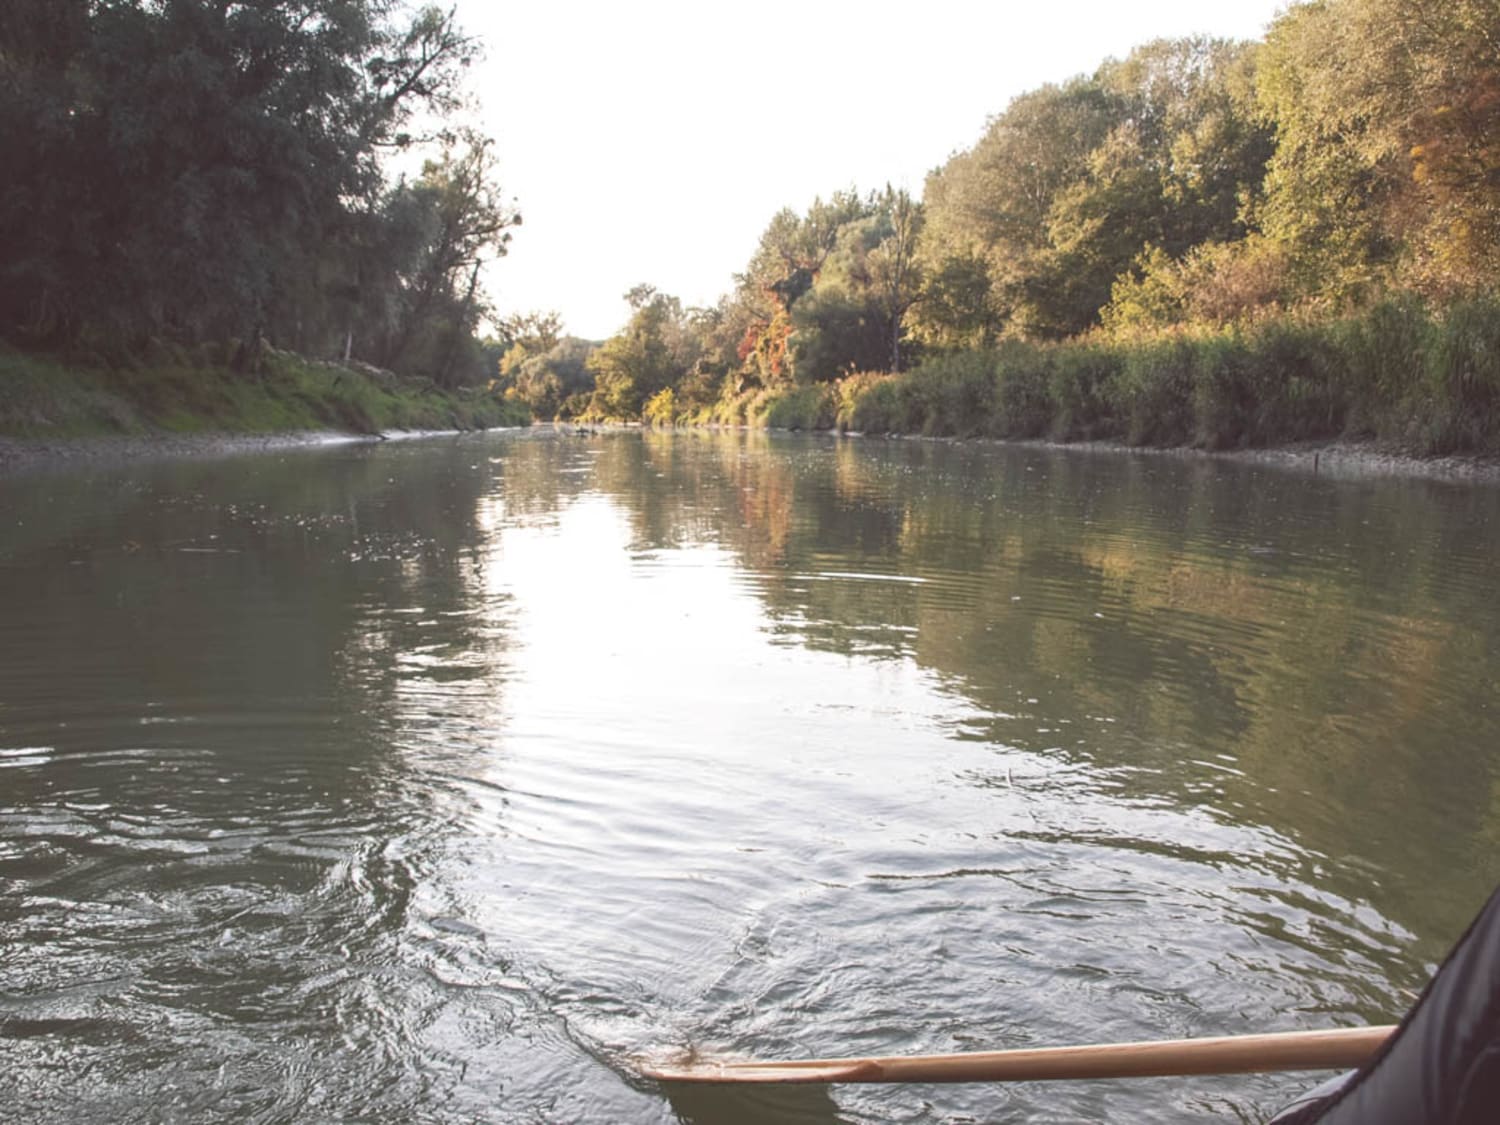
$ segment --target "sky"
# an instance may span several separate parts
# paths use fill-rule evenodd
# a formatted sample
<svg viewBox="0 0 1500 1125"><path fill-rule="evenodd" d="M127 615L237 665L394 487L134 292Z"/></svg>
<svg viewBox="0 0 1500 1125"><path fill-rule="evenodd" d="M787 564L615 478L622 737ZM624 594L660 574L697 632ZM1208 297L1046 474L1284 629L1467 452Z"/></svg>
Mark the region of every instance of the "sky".
<svg viewBox="0 0 1500 1125"><path fill-rule="evenodd" d="M988 120L1020 93L1079 74L1153 39L1201 33L1234 38L1259 38L1286 0L1003 0L907 0L760 0L748 4L713 0L533 0L529 3L457 0L459 23L484 42L485 56L469 76L481 127L496 139L502 192L516 199L523 218L506 257L487 269L486 285L498 314L556 310L570 334L601 340L621 328L630 313L622 294L643 281L692 305L713 304L745 266L770 218L784 206L802 212L816 197L852 187L864 192L890 183L919 195L927 172L980 139Z"/></svg>

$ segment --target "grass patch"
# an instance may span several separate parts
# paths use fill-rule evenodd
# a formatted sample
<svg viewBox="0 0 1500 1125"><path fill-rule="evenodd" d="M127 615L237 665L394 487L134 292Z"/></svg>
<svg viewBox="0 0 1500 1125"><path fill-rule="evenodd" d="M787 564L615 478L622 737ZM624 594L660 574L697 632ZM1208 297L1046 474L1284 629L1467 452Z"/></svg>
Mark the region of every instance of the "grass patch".
<svg viewBox="0 0 1500 1125"><path fill-rule="evenodd" d="M251 434L326 429L359 433L405 430L476 429L529 424L530 412L479 387L443 391L426 379L407 379L372 368L310 361L290 353L271 351L257 374L245 374L181 350L157 348L150 361L113 365L26 353L0 345L0 434L31 438L59 438L124 434L219 432Z"/></svg>
<svg viewBox="0 0 1500 1125"><path fill-rule="evenodd" d="M149 424L132 402L109 386L109 381L100 370L67 366L50 358L33 356L0 346L0 432L10 436L37 438L139 433L149 430Z"/></svg>

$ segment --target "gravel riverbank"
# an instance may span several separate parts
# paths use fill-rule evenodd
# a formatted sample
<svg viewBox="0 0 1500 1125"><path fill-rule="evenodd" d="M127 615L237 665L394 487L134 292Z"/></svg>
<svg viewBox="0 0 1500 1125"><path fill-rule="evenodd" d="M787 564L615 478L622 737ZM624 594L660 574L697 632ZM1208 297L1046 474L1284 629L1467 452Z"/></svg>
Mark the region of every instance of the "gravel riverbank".
<svg viewBox="0 0 1500 1125"><path fill-rule="evenodd" d="M1468 456L1419 456L1373 442L1302 443L1276 447L1211 451L1188 447L1135 447L1116 442L1091 442L1069 443L1044 442L1039 444L1049 448L1095 451L1111 455L1169 456L1218 459L1269 466L1337 479L1355 479L1396 476L1484 484L1500 484L1500 460Z"/></svg>
<svg viewBox="0 0 1500 1125"><path fill-rule="evenodd" d="M307 431L256 435L212 434L92 437L63 439L25 439L0 437L0 475L49 469L161 459L216 457L338 444L441 436L449 431L400 432L377 436L328 431ZM1500 460L1463 456L1431 457L1417 456L1371 442L1309 443L1271 448L1210 451L1185 447L1164 448L1134 447L1115 442L1027 442L1040 447L1113 455L1213 458L1277 467L1338 479L1398 476L1483 484L1500 484ZM961 439L916 439L950 441Z"/></svg>
<svg viewBox="0 0 1500 1125"><path fill-rule="evenodd" d="M255 453L332 444L380 440L369 436L332 432L295 432L257 435L205 434L108 436L56 439L29 439L0 437L0 474L14 473L47 469L162 459L215 457L241 453Z"/></svg>
<svg viewBox="0 0 1500 1125"><path fill-rule="evenodd" d="M263 434L194 434L107 436L55 439L31 439L0 437L0 475L156 460L210 458L337 445L460 435L487 431L415 430L372 435L332 431L303 431Z"/></svg>

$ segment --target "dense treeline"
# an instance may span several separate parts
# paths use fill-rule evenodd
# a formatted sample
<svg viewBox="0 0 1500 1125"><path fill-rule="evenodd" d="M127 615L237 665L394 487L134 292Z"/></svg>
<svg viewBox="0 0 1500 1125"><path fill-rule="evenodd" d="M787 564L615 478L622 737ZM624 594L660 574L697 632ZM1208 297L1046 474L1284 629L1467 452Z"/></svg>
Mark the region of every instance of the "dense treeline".
<svg viewBox="0 0 1500 1125"><path fill-rule="evenodd" d="M114 363L143 359L260 369L268 344L316 357L360 360L451 387L493 375L475 333L487 309L479 282L481 263L502 253L519 216L499 195L489 141L453 123L462 103L460 78L479 50L445 11L374 0L8 0L0 12L0 337L28 350L51 349ZM413 174L393 178L389 156L406 151Z"/></svg>
<svg viewBox="0 0 1500 1125"><path fill-rule="evenodd" d="M733 291L710 309L689 309L645 286L632 292L630 324L586 360L595 382L545 400L526 384L511 389L540 412L667 421L853 426L862 429L1061 437L1110 436L1141 442L1221 446L1340 435L1379 435L1430 450L1500 450L1500 303L1500 0L1450 0L1434 6L1392 0L1316 0L1290 7L1255 44L1201 38L1150 43L1088 75L1018 96L975 144L930 173L920 202L901 190L845 191L773 218Z"/></svg>

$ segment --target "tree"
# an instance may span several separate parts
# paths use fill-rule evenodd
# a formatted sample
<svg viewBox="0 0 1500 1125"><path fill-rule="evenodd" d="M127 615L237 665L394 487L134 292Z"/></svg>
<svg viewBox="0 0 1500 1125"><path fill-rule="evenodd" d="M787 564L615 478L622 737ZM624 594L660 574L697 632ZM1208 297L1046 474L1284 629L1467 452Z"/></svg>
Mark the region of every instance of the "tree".
<svg viewBox="0 0 1500 1125"><path fill-rule="evenodd" d="M1437 292L1494 284L1500 269L1500 91L1500 0L1447 0L1442 4L1408 5L1395 0L1324 0L1292 8L1271 26L1256 88L1262 112L1275 125L1277 146L1268 177L1263 222L1265 233L1292 253L1306 292L1338 299L1399 279Z"/></svg>
<svg viewBox="0 0 1500 1125"><path fill-rule="evenodd" d="M510 385L507 392L526 404L535 417L546 419L570 416L583 410L595 387L595 379L587 361L597 345L577 337L561 338L545 351L529 355L518 364L507 378ZM514 348L507 355L515 354Z"/></svg>
<svg viewBox="0 0 1500 1125"><path fill-rule="evenodd" d="M421 141L411 130L416 119L438 121L463 103L459 79L478 49L456 26L452 12L430 7L412 11L385 0L171 0L14 0L0 9L0 160L7 173L0 200L0 333L22 340L64 343L86 337L96 347L126 354L157 338L191 343L274 338L312 351L346 353L401 339L429 330L410 320L413 281L427 308L441 307L452 330L421 359L434 378L453 379L472 343L470 328L482 309L475 239L494 251L500 237L484 233L484 211L515 221L469 173L491 174L479 143L453 134L437 180L413 188L387 189L380 153ZM461 196L469 200L464 233L443 248L440 228Z"/></svg>
<svg viewBox="0 0 1500 1125"><path fill-rule="evenodd" d="M1391 138L1369 136L1369 105L1349 104L1359 83L1350 84L1330 60L1365 54L1348 42L1347 12L1321 3L1294 7L1277 20L1269 32L1256 88L1263 113L1276 127L1277 143L1266 181L1266 200L1260 215L1265 234L1292 252L1306 292L1320 291L1341 298L1371 285L1398 248L1386 235L1380 218L1402 181L1401 154Z"/></svg>
<svg viewBox="0 0 1500 1125"><path fill-rule="evenodd" d="M1047 338L1069 337L1095 324L1117 278L1151 245L1177 257L1204 241L1237 239L1245 234L1244 202L1258 189L1270 151L1271 133L1255 114L1252 94L1253 52L1244 45L1201 37L1148 43L1122 61L1107 61L1094 75L1020 96L997 118L975 148L954 158L927 179L927 225L919 257L933 286L917 324L923 338L952 346L991 340L1002 334Z"/></svg>
<svg viewBox="0 0 1500 1125"><path fill-rule="evenodd" d="M767 387L788 381L792 376L789 354L793 322L792 309L813 287L847 225L868 217L871 205L852 190L836 192L826 201L816 198L804 217L787 208L776 214L767 228L744 274L736 276L740 302L752 314L737 349L745 372Z"/></svg>
<svg viewBox="0 0 1500 1125"><path fill-rule="evenodd" d="M835 246L814 286L790 309L794 330L791 340L792 373L798 382L828 381L854 371L901 369L907 314L922 297L922 270L916 255L923 208L905 191L886 186L885 190L868 195L859 214L840 226Z"/></svg>
<svg viewBox="0 0 1500 1125"><path fill-rule="evenodd" d="M919 342L938 351L982 349L992 346L1001 327L993 311L991 299L991 282L985 258L972 253L949 254L936 261L923 253L919 242L919 261L922 265L924 282L920 300L911 311L913 333Z"/></svg>
<svg viewBox="0 0 1500 1125"><path fill-rule="evenodd" d="M866 257L866 269L870 286L881 314L890 348L889 369L894 372L902 371L902 344L907 314L921 298L923 274L917 255L918 242L923 222L923 211L920 203L913 201L905 189L895 190L888 183L876 206L888 222L889 231Z"/></svg>
<svg viewBox="0 0 1500 1125"><path fill-rule="evenodd" d="M958 154L928 177L924 195L926 212L920 259L930 276L953 275L968 261L983 261L988 284L982 294L989 323L981 332L993 336L1011 322L1027 333L1036 322L1049 320L1032 307L1039 294L1034 283L1037 256L1050 249L1048 223L1057 194L1085 177L1090 157L1119 119L1117 99L1092 79L1077 78L1062 86L1050 85L1017 97L1003 113L991 119L988 129L974 148ZM929 313L928 331L944 335L951 327L935 319L942 314L940 305Z"/></svg>
<svg viewBox="0 0 1500 1125"><path fill-rule="evenodd" d="M418 181L406 189L425 226L425 238L417 256L405 268L395 324L384 347L384 365L426 373L443 385L455 382L455 355L459 340L470 338L483 308L477 280L487 255L503 256L511 237L510 229L522 221L518 212L501 201L494 183L491 141L467 131L461 135L462 147L446 146L439 160L427 162Z"/></svg>
<svg viewBox="0 0 1500 1125"><path fill-rule="evenodd" d="M604 418L639 419L645 402L680 379L693 363L691 335L685 330L683 308L677 298L658 293L651 285L634 286L625 296L634 313L625 328L589 355L586 365L595 378L595 389L588 412Z"/></svg>
<svg viewBox="0 0 1500 1125"><path fill-rule="evenodd" d="M508 376L525 361L548 352L558 344L563 337L563 323L561 314L554 310L547 312L518 313L502 319L497 324L502 353L496 372L502 378Z"/></svg>

